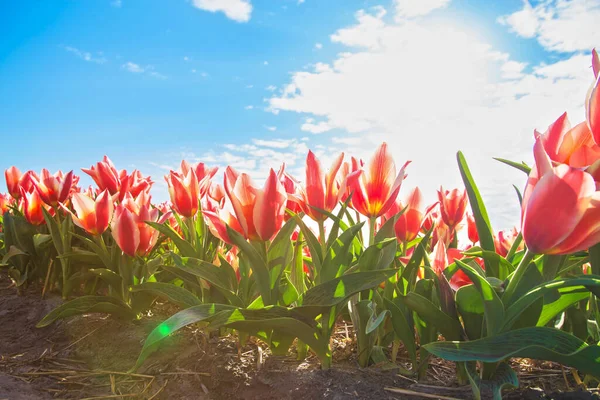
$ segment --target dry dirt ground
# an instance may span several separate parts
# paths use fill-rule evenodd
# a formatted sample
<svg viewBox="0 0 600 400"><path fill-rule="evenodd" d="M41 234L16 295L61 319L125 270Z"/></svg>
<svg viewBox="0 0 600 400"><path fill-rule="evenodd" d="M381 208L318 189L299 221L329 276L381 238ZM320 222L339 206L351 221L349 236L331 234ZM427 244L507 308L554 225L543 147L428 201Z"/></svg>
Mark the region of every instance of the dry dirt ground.
<svg viewBox="0 0 600 400"><path fill-rule="evenodd" d="M29 287L20 296L5 275L0 275L0 400L68 399L369 399L472 398L469 387L457 387L453 365L439 360L433 361L426 380L418 383L391 370L385 371L375 367L360 369L356 364L354 343L346 338L348 326L340 326L334 340L334 365L329 371L320 370L318 360L313 357L299 363L291 353L286 357L271 356L263 343L253 340L239 350L235 336L208 337L198 329L187 328L165 340L163 346L134 374L126 373L134 364L148 333L160 322L177 310L167 305L156 305L154 313L135 323L97 314L70 318L39 329L34 325L47 313L62 302L55 294L42 299L38 287ZM522 388L504 394L507 399L599 399L597 390L580 391L569 372L564 375L559 365L520 360L517 364ZM416 396L413 392L419 392L431 397Z"/></svg>

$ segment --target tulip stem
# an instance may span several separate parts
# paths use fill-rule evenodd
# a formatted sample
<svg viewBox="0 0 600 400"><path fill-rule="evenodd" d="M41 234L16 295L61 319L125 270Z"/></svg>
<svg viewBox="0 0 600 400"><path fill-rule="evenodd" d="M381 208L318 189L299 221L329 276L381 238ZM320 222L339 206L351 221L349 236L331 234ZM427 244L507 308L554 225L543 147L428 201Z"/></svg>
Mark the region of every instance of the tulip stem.
<svg viewBox="0 0 600 400"><path fill-rule="evenodd" d="M374 244L375 240L375 230L377 221L377 217L370 217L369 220L369 246L371 246Z"/></svg>
<svg viewBox="0 0 600 400"><path fill-rule="evenodd" d="M327 251L327 247L325 235L325 229L324 222L325 221L321 220L318 222L319 228L319 241L320 239L322 254L324 260Z"/></svg>
<svg viewBox="0 0 600 400"><path fill-rule="evenodd" d="M502 300L505 305L508 305L511 298L519 282L523 277L530 263L536 255L527 248L520 262L514 272L507 286Z"/></svg>
<svg viewBox="0 0 600 400"><path fill-rule="evenodd" d="M194 246L195 248L195 242L196 234L195 225L193 217L186 218L186 219L188 234L188 239L193 248Z"/></svg>

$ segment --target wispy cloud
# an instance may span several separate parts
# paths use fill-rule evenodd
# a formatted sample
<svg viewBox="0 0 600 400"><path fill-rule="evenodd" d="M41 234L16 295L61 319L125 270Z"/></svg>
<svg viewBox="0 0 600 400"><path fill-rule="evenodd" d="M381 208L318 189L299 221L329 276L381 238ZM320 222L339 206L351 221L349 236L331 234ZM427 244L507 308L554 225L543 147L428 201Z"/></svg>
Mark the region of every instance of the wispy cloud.
<svg viewBox="0 0 600 400"><path fill-rule="evenodd" d="M323 48L323 47L322 43L316 43L315 45L315 49L319 50Z"/></svg>
<svg viewBox="0 0 600 400"><path fill-rule="evenodd" d="M136 63L130 61L123 64L122 68L129 72L136 74L144 74L154 78L161 79L165 79L168 77L156 71L152 65L142 66Z"/></svg>
<svg viewBox="0 0 600 400"><path fill-rule="evenodd" d="M231 19L237 22L246 22L250 20L252 9L252 5L250 0L193 0L192 3L194 7L207 11L215 13L216 12L223 12L227 18Z"/></svg>
<svg viewBox="0 0 600 400"><path fill-rule="evenodd" d="M270 86L265 87L265 90L272 92L274 92L277 88L277 87L273 85L268 85Z"/></svg>
<svg viewBox="0 0 600 400"><path fill-rule="evenodd" d="M89 52L78 49L74 47L68 46L64 46L65 50L75 55L79 58L87 62L91 62L99 64L107 63L107 59L103 56L101 52L96 53L96 56Z"/></svg>
<svg viewBox="0 0 600 400"><path fill-rule="evenodd" d="M110 2L111 6L117 8L121 8L122 6L122 0L114 0Z"/></svg>
<svg viewBox="0 0 600 400"><path fill-rule="evenodd" d="M275 126L269 126L265 125L264 128L272 132L276 131L277 129L277 127Z"/></svg>
<svg viewBox="0 0 600 400"><path fill-rule="evenodd" d="M254 109L254 106L252 105L248 105L243 108L246 110L250 110Z"/></svg>

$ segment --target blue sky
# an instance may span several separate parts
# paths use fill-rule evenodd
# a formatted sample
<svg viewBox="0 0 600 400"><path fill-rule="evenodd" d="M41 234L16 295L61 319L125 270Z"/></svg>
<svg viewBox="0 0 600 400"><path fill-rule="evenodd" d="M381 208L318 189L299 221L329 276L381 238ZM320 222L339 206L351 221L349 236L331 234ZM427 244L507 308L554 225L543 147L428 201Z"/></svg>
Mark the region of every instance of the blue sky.
<svg viewBox="0 0 600 400"><path fill-rule="evenodd" d="M162 176L183 158L224 166L230 164L253 173L258 180L285 160L291 171L300 174L307 148L314 149L326 162L339 150L366 157L382 139L391 143L398 164L412 158L406 189L419 184L431 199L440 183L450 187L460 182L453 154L463 148L491 204L496 225L503 228L518 221L518 211L510 183L523 186L525 177L489 161L496 155L529 160L534 127L542 130L564 111L570 110L573 124L584 118L581 107L590 78L589 53L599 39L600 0L566 0L541 2L438 0L170 0L23 1L3 3L0 19L0 132L4 147L0 168L16 165L22 170L45 168L81 171L107 154L119 168L140 169L158 182L152 193L159 201L167 198Z"/></svg>

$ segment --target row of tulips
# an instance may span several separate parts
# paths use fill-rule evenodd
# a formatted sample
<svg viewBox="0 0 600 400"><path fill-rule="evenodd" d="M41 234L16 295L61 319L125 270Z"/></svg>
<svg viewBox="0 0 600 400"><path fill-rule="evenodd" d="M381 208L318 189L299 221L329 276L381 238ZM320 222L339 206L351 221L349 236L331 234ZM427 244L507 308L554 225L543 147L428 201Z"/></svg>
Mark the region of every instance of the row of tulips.
<svg viewBox="0 0 600 400"><path fill-rule="evenodd" d="M37 281L43 283L42 293L59 289L66 301L37 324L42 328L58 319L80 313L103 312L130 319L139 318L158 297L183 308L154 329L146 341L136 367L158 348L160 341L187 324L197 323L209 331L237 330L241 342L251 333L268 343L274 353L286 353L293 344L300 360L310 350L318 356L324 369L331 366L330 336L338 320L350 320L355 330L359 366L383 365L420 378L426 374L431 354L456 362L459 383L471 382L476 398L482 389L490 389L498 399L504 386L519 384L507 361L512 357L530 357L562 362L598 380L600 368L600 301L600 202L596 190L600 181L599 60L595 50L592 57L594 81L586 99L587 120L571 128L565 113L542 134L535 131L534 166L500 160L529 174L523 195L518 192L522 207L522 227L494 233L485 207L462 153L456 157L466 189L439 190L437 202L426 207L419 187L400 195L409 161L398 170L385 142L366 163L341 153L326 171L315 154L309 150L303 180L292 177L282 165L278 171L271 169L263 186L257 186L248 174L226 167L221 185L215 177L218 169L182 161L180 169L165 176L171 201L160 205L151 203L152 180L138 172L118 171L108 157L82 171L91 176L97 187L81 188L73 170L65 174L6 169L7 195L1 195L3 256L2 263L18 287ZM411 366L396 364L400 349L407 353Z"/></svg>

